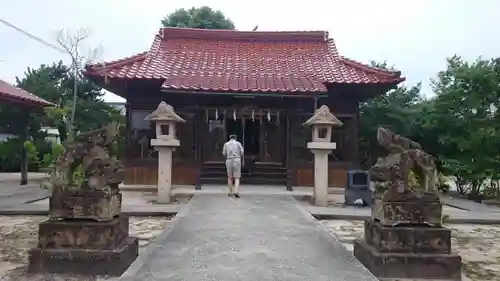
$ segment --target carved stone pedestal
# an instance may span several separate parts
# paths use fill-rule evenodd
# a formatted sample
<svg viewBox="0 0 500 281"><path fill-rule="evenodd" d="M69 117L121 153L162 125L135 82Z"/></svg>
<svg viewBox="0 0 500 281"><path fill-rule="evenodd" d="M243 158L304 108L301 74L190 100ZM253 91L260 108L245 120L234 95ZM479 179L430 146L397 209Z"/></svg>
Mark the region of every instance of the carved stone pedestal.
<svg viewBox="0 0 500 281"><path fill-rule="evenodd" d="M129 237L129 218L121 215L109 221L101 222L92 220L70 219L50 219L40 224L39 229L39 242L37 248L30 249L28 272L43 272L62 273L69 272L88 275L101 275L120 276L135 260L138 255L138 239Z"/></svg>
<svg viewBox="0 0 500 281"><path fill-rule="evenodd" d="M57 218L90 219L98 221L108 221L114 219L117 215L121 213L122 194L120 193L118 187L117 189L106 187L101 190L91 189L70 189L56 188L52 191L52 195L49 201L49 207L52 218Z"/></svg>
<svg viewBox="0 0 500 281"><path fill-rule="evenodd" d="M378 278L395 279L393 278L461 280L461 257L451 252L451 231L441 225L441 212L442 206L436 194L430 194L406 193L393 196L388 195L384 198L375 198L371 220L365 221L365 232L364 239L356 241L354 247L354 256Z"/></svg>

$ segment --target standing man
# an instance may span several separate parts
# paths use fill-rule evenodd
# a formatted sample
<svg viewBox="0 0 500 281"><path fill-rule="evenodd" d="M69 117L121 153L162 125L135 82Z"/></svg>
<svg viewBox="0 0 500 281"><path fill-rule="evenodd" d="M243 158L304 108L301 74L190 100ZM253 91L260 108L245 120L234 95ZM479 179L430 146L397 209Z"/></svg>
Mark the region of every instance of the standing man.
<svg viewBox="0 0 500 281"><path fill-rule="evenodd" d="M223 149L223 154L226 159L226 166L227 172L229 193L228 196L233 196L240 199L239 191L239 187L241 174L241 167L242 159L244 155L244 151L241 143L237 139L236 135L232 134L234 135L230 135L230 140L224 144ZM234 180L234 189L233 186L233 178Z"/></svg>

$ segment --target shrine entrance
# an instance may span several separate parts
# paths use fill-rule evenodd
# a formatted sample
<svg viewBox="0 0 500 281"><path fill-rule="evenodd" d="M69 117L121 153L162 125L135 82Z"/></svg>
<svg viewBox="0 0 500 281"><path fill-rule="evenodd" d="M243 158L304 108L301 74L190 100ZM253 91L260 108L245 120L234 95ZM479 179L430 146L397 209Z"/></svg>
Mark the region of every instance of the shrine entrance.
<svg viewBox="0 0 500 281"><path fill-rule="evenodd" d="M245 153L245 159L247 163L252 162L267 163L284 164L285 156L285 128L276 126L266 121L261 123L259 120L255 120L242 118L243 119L227 119L216 121L210 120L210 124L202 139L204 150L203 162L211 162L224 161L222 150L223 144L229 140L229 136L233 134L237 136L237 140L242 143Z"/></svg>
<svg viewBox="0 0 500 281"><path fill-rule="evenodd" d="M220 169L220 176L225 176L224 168L223 164L225 160L222 151L223 144L228 140L230 135L236 135L239 142L241 142L245 152L244 161L242 172L246 177L251 176L268 177L270 174L277 175L282 178L285 172L286 148L286 121L287 116L278 110L239 108L241 109L206 109L204 113L205 120L200 140L202 148L202 164L204 175L215 175L216 170Z"/></svg>
<svg viewBox="0 0 500 281"><path fill-rule="evenodd" d="M245 152L245 156L256 159L260 152L260 139L261 125L258 120L253 120L249 118L244 118L240 119L226 119L225 122L226 130L228 137L233 134L237 136L237 140L241 142Z"/></svg>

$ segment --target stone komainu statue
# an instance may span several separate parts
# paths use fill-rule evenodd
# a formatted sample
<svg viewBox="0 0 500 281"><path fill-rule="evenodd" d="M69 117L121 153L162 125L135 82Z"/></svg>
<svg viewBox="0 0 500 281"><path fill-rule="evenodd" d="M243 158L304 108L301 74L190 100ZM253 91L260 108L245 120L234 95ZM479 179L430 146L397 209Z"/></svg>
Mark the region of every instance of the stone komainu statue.
<svg viewBox="0 0 500 281"><path fill-rule="evenodd" d="M118 133L117 124L114 122L103 128L83 133L75 137L75 141L69 142L65 145L65 150L57 159L55 165L55 176L53 180L54 187L63 188L67 187L90 188L98 189L108 186L112 188L118 188L118 186L123 180L123 167L117 159L110 157L109 153L112 145L116 138ZM84 179L80 186L76 186L73 177L74 173L81 164L84 174Z"/></svg>
<svg viewBox="0 0 500 281"><path fill-rule="evenodd" d="M436 192L438 184L438 175L435 163L433 157L422 150L420 144L409 139L396 134L385 128L379 127L377 133L377 139L379 144L388 150L389 154L387 157L378 159L377 163L370 169L370 175L375 184L376 190L380 192L386 190L390 192L396 191L400 193L411 191ZM420 181L418 186L410 186L409 179L411 171L417 174Z"/></svg>

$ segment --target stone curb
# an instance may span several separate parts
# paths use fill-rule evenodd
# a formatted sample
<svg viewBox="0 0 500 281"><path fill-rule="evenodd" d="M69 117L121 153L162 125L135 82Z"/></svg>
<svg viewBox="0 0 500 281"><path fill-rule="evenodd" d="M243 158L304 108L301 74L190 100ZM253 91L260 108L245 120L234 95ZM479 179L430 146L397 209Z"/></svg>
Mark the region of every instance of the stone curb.
<svg viewBox="0 0 500 281"><path fill-rule="evenodd" d="M338 236L330 231L322 224L318 221L314 215L297 200L297 198L293 198L295 205L301 212L305 217L307 221L311 222L315 227L319 229L322 235L332 246L341 245L341 247L345 252L345 256L348 256L354 259L354 262L359 270L362 270L365 275L370 276L371 279L363 278L363 280L379 280L368 270L353 256L348 253L350 253L347 249L343 244L343 243Z"/></svg>
<svg viewBox="0 0 500 281"><path fill-rule="evenodd" d="M453 217L451 216L446 220L446 224L474 224L493 225L500 224L500 219L492 218L483 218L479 217L473 218L467 218ZM319 220L366 220L371 218L371 215L349 214L336 214L314 213L310 213L313 217Z"/></svg>
<svg viewBox="0 0 500 281"><path fill-rule="evenodd" d="M133 206L129 207L130 210L124 209L121 213L128 216L142 217L159 216L176 216L178 212L184 206L179 205L179 207L175 208L169 208L169 210L154 209L150 210L144 209L146 210L134 210ZM0 215L11 216L45 216L49 214L49 210L46 208L31 208L29 207L22 209L21 208L17 209L13 207L8 207L4 209L0 209Z"/></svg>
<svg viewBox="0 0 500 281"><path fill-rule="evenodd" d="M163 242L165 241L171 232L176 226L180 220L188 215L191 210L191 201L196 198L194 197L186 204L181 207L179 211L173 219L171 223L154 239L146 248L143 254L138 256L137 258L130 266L120 277L118 280L126 281L127 280L131 281L135 280L135 276L149 260L149 256L155 251L162 247Z"/></svg>
<svg viewBox="0 0 500 281"><path fill-rule="evenodd" d="M175 216L179 212L173 211L123 211L120 213L128 216L141 217L164 216ZM49 214L48 210L10 210L0 210L0 215L3 216L45 216Z"/></svg>

